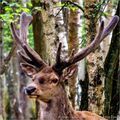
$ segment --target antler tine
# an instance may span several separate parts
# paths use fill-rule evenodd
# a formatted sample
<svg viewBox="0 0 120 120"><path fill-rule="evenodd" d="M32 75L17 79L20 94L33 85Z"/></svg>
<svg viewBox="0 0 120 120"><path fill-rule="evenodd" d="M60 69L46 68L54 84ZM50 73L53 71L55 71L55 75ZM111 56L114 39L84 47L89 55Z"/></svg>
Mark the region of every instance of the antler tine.
<svg viewBox="0 0 120 120"><path fill-rule="evenodd" d="M61 61L61 57L60 59L61 55L61 51L62 43L60 41L58 48L56 58L56 65L60 63Z"/></svg>
<svg viewBox="0 0 120 120"><path fill-rule="evenodd" d="M32 49L29 47L25 45L24 44L24 49L26 53L37 67L41 67L46 66L46 64L41 58L38 54L39 53L37 53Z"/></svg>
<svg viewBox="0 0 120 120"><path fill-rule="evenodd" d="M18 56L19 55L23 62L25 62L25 64L29 64L30 65L38 67L37 68L41 67L40 64L39 64L36 62L35 62L28 57L26 55L24 52L25 51L19 50L17 52ZM40 70L40 69L39 68L39 70Z"/></svg>
<svg viewBox="0 0 120 120"><path fill-rule="evenodd" d="M27 44L27 35L28 27L32 20L33 19L31 15L27 15L27 14L23 12L20 18L20 39L22 40L23 44Z"/></svg>
<svg viewBox="0 0 120 120"><path fill-rule="evenodd" d="M27 58L26 54L23 54L25 53L21 50L20 50L18 51L17 52L17 53L23 61L27 63L38 67L38 68L41 67L42 64L38 64L38 63L37 61L36 63L34 58L31 60L28 56ZM28 54L29 54L29 53L28 52Z"/></svg>
<svg viewBox="0 0 120 120"><path fill-rule="evenodd" d="M20 35L19 37L16 31L15 27L13 23L11 23L11 29L13 38L15 39L18 44L22 47L26 54L30 59L29 59L23 55L24 54L18 52L21 58L26 62L28 62L28 63L40 68L40 70L43 66L47 65L45 63L38 54L37 52L36 52L28 46L27 41L27 33L28 27L32 20L32 16L25 14L27 13L22 13L21 17L20 18Z"/></svg>
<svg viewBox="0 0 120 120"><path fill-rule="evenodd" d="M23 53L25 52L21 50L18 50L17 53L23 61L24 61L30 64L33 64L33 61Z"/></svg>
<svg viewBox="0 0 120 120"><path fill-rule="evenodd" d="M12 34L13 39L16 40L17 43L21 45L22 45L22 42L21 42L19 37L16 31L14 23L11 22L10 26Z"/></svg>
<svg viewBox="0 0 120 120"><path fill-rule="evenodd" d="M60 74L62 73L61 72L61 67L62 63L61 56L61 51L62 43L60 42L58 46L56 57L56 62L53 66L53 69L56 69L54 70ZM59 72L60 70L60 73Z"/></svg>
<svg viewBox="0 0 120 120"><path fill-rule="evenodd" d="M103 40L106 36L110 34L110 33L116 26L119 20L119 18L116 14L115 17L114 15L106 28L105 28L103 33L105 34L103 34L101 39Z"/></svg>

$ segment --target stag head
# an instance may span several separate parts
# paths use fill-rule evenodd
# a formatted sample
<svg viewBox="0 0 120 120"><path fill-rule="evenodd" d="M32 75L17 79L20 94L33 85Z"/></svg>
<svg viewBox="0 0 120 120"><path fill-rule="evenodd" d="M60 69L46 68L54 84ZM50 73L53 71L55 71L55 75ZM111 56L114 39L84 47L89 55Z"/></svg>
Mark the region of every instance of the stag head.
<svg viewBox="0 0 120 120"><path fill-rule="evenodd" d="M25 89L26 94L30 96L30 97L34 97L38 98L42 101L47 102L55 97L60 94L61 91L60 90L61 87L64 87L64 81L66 80L64 76L64 69L68 69L69 71L69 67L74 64L81 60L98 47L101 41L114 29L118 22L119 18L116 16L113 17L106 28L104 28L104 22L102 21L100 25L98 33L93 41L90 45L85 48L80 52L76 54L73 53L72 55L65 60L62 60L61 57L61 48L62 44L60 43L58 47L56 58L56 62L54 65L50 66L46 64L36 52L32 49L31 49L27 43L27 33L28 27L32 20L32 16L25 14L27 13L22 13L21 17L20 18L20 34L18 35L16 31L15 26L12 22L11 25L11 27L12 35L18 46L18 54L22 60L22 61L20 64L20 65L22 69L26 74L32 78L32 83L28 85ZM69 76L68 73L67 76Z"/></svg>

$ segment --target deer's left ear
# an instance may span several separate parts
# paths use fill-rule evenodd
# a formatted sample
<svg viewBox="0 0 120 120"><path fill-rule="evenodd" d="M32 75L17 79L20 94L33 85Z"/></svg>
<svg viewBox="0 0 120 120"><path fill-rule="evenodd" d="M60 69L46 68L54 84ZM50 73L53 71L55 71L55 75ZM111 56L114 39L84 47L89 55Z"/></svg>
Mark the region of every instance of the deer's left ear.
<svg viewBox="0 0 120 120"><path fill-rule="evenodd" d="M63 77L65 81L65 82L71 78L72 78L73 74L75 74L78 70L76 66L77 65L73 65L69 67L63 72L62 78Z"/></svg>
<svg viewBox="0 0 120 120"><path fill-rule="evenodd" d="M27 75L31 77L36 73L37 73L37 68L36 68L33 66L29 64L25 63L21 63L20 65L22 69Z"/></svg>

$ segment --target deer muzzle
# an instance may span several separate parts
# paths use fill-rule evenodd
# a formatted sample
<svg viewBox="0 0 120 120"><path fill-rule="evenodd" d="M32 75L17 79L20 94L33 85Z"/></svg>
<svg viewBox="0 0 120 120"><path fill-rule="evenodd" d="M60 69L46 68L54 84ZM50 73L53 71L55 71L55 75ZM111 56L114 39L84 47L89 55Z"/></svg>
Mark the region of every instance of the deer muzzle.
<svg viewBox="0 0 120 120"><path fill-rule="evenodd" d="M33 95L31 94L34 93L36 89L34 86L30 86L28 87L27 87L23 90L25 90L25 94L29 95Z"/></svg>

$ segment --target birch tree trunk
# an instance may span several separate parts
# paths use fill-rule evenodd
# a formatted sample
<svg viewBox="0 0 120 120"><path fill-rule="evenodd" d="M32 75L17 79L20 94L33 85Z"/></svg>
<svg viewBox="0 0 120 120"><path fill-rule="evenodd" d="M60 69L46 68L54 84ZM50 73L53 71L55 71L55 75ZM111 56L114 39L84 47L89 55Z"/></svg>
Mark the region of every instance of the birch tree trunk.
<svg viewBox="0 0 120 120"><path fill-rule="evenodd" d="M55 18L55 27L57 39L56 39L55 43L58 47L58 43L61 42L62 44L62 49L61 50L62 54L61 55L63 56L61 56L64 60L66 58L68 54L67 53L68 47L67 38L67 34L68 34L66 30L66 26L65 28L66 25L64 20L64 16L62 11L60 11L61 8L57 6L54 8L54 13L56 17Z"/></svg>
<svg viewBox="0 0 120 120"><path fill-rule="evenodd" d="M91 54L87 56L87 68L89 84L88 85L88 110L96 113L100 115L104 114L103 113L104 107L104 79L105 79L103 67L103 55L100 47L95 51L91 53ZM88 45L94 38L96 33L96 29L97 23L96 25L95 13L98 11L95 11L97 2L96 0L85 0L85 13L86 21L85 21L87 33L86 35L87 43Z"/></svg>
<svg viewBox="0 0 120 120"><path fill-rule="evenodd" d="M65 31L67 32L66 36L68 41L68 28L69 24L68 26L69 16L69 12L70 12L68 8L64 7L62 11L63 15L64 27L65 25ZM67 1L68 0L61 0L61 3L63 3Z"/></svg>

